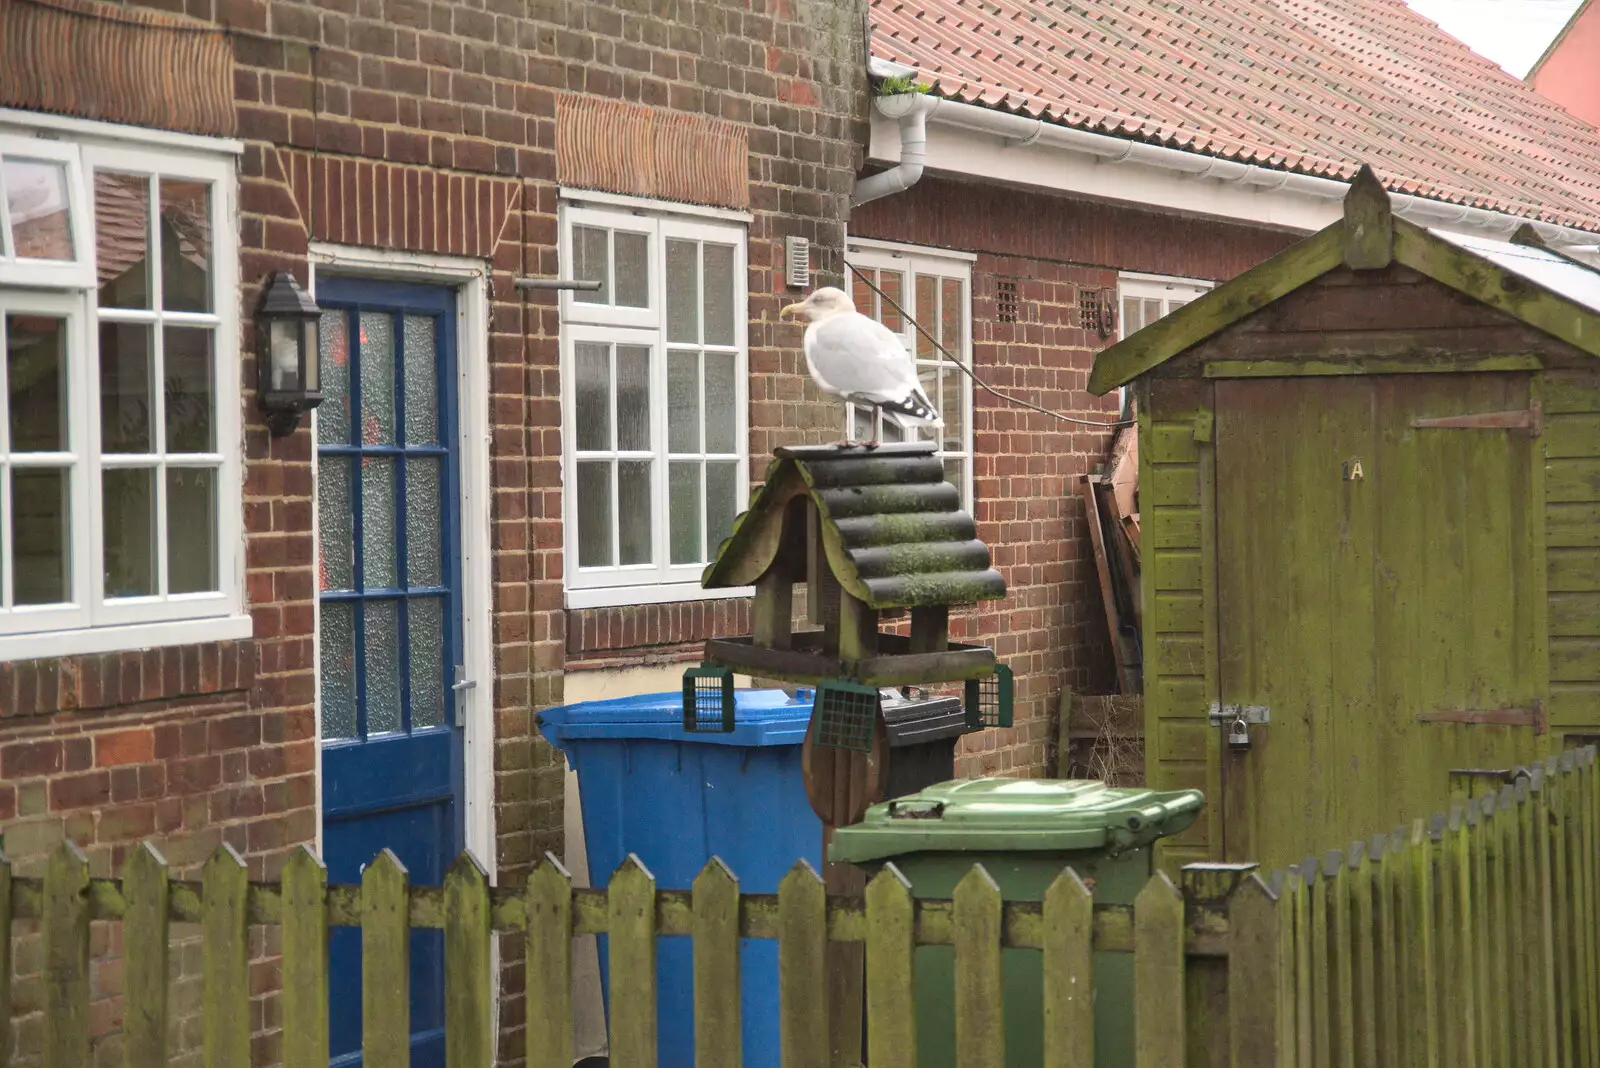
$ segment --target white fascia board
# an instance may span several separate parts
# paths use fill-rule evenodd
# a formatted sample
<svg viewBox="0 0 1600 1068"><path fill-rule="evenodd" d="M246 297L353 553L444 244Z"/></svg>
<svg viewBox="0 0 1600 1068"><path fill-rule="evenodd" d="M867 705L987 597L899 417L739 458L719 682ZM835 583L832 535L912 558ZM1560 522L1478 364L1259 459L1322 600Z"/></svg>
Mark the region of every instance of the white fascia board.
<svg viewBox="0 0 1600 1068"><path fill-rule="evenodd" d="M926 169L948 175L1000 182L1147 208L1300 232L1317 231L1339 218L1348 182L1259 167L1052 124L988 108L940 99L927 119ZM1392 192L1395 213L1419 225L1504 240L1529 219ZM899 130L893 121L873 114L868 160L891 165L899 161ZM1545 240L1558 245L1593 245L1598 234L1536 221L1533 226Z"/></svg>
<svg viewBox="0 0 1600 1068"><path fill-rule="evenodd" d="M1318 200L1260 188L1234 185L1131 162L1119 163L1037 141L1023 146L1009 137L939 122L937 111L927 126L926 169L931 172L1036 188L1045 191L1123 203L1135 207L1306 232L1318 230L1340 218L1342 204L1336 199ZM898 132L894 121L873 117L870 158L875 162L898 163Z"/></svg>

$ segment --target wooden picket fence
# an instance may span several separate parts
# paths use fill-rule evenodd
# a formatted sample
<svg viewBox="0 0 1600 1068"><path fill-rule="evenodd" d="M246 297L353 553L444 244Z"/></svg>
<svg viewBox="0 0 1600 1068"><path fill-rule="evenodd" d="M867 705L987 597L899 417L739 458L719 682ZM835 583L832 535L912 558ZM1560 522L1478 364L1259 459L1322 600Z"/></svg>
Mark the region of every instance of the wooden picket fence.
<svg viewBox="0 0 1600 1068"><path fill-rule="evenodd" d="M1097 904L1077 874L1064 870L1041 902L1006 902L980 866L961 881L951 901L917 901L898 870L886 866L859 897L829 896L816 872L800 863L773 895L741 894L734 874L713 859L688 891L660 890L636 859L623 864L606 890L575 889L558 863L547 859L520 890L492 889L477 862L463 854L440 887L409 887L405 870L388 851L366 868L360 886L328 885L322 864L306 850L292 856L279 883L252 884L234 852L220 847L196 882L172 880L155 850L141 846L117 880L90 878L84 855L68 843L53 855L42 878L16 877L0 858L0 1005L9 1005L14 922L36 923L43 937L46 1068L89 1065L89 925L94 919L122 922L125 1064L149 1068L166 1062L168 946L173 924L198 924L202 936L205 1064L210 1068L244 1068L251 1062L247 935L252 924L282 927L282 1054L286 1068L325 1068L328 1060L328 935L331 925L362 929L365 1064L407 1065L409 929L444 929L447 1063L454 1068L488 1068L495 1052L491 964L494 932L517 932L526 938L526 1045L530 1068L570 1068L572 935L609 935L611 1063L632 1068L656 1065L656 948L659 935L692 935L696 1064L728 1068L740 1065L740 938L777 940L783 1068L830 1068L829 942L860 945L865 963L866 1063L873 1068L910 1068L917 1063L913 947L954 946L956 1063L981 1068L1005 1064L1001 949L1014 946L1043 953L1043 1068L1086 1068L1094 1064L1092 952L1133 953L1135 1058L1139 1067L1325 1068L1388 1065L1559 1068L1600 1063L1600 939L1595 908L1600 877L1600 793L1594 749L1572 750L1502 788L1464 799L1451 812L1262 878L1246 865L1193 865L1178 885L1157 873L1130 906ZM0 1014L0 1067L12 1053L10 1013Z"/></svg>

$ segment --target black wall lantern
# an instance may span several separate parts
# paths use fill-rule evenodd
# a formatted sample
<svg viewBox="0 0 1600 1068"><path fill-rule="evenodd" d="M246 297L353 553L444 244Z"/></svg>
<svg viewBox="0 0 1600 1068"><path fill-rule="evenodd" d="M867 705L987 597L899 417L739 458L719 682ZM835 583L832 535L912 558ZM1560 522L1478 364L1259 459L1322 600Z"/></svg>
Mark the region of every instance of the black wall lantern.
<svg viewBox="0 0 1600 1068"><path fill-rule="evenodd" d="M258 371L258 401L267 415L267 425L273 437L286 435L296 430L302 413L318 406L323 398L320 390L318 330L321 310L314 300L298 285L290 272L280 271L273 274L264 289L256 317L260 336Z"/></svg>

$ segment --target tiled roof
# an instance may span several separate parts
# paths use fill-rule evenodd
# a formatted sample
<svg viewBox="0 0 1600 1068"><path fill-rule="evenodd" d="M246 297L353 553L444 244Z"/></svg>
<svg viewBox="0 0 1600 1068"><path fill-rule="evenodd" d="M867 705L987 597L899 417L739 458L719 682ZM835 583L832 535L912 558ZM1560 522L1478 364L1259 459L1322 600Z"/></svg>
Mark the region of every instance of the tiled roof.
<svg viewBox="0 0 1600 1068"><path fill-rule="evenodd" d="M1346 180L1368 162L1393 191L1600 232L1600 134L1396 0L871 0L873 55L916 67L940 96L1078 128L1268 167Z"/></svg>

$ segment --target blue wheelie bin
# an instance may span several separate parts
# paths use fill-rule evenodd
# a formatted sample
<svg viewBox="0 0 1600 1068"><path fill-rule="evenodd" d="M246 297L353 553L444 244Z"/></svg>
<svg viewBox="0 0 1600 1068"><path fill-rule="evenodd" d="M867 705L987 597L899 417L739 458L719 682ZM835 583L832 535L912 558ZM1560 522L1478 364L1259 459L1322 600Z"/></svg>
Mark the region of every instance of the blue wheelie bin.
<svg viewBox="0 0 1600 1068"><path fill-rule="evenodd" d="M781 690L736 690L736 729L731 733L692 733L682 730L682 693L674 692L572 704L541 712L538 726L550 743L563 751L577 775L592 885L603 887L631 851L638 856L662 889L688 889L710 856L720 857L738 878L743 893L775 893L782 878L801 857L821 870L821 824L806 800L801 768L801 749L812 706L809 692L794 699ZM771 940L744 940L741 959L743 1053L746 1068L779 1068L777 945ZM658 945L658 1052L660 1068L694 1068L692 949L687 937L665 937ZM599 955L602 986L610 989L603 937Z"/></svg>

